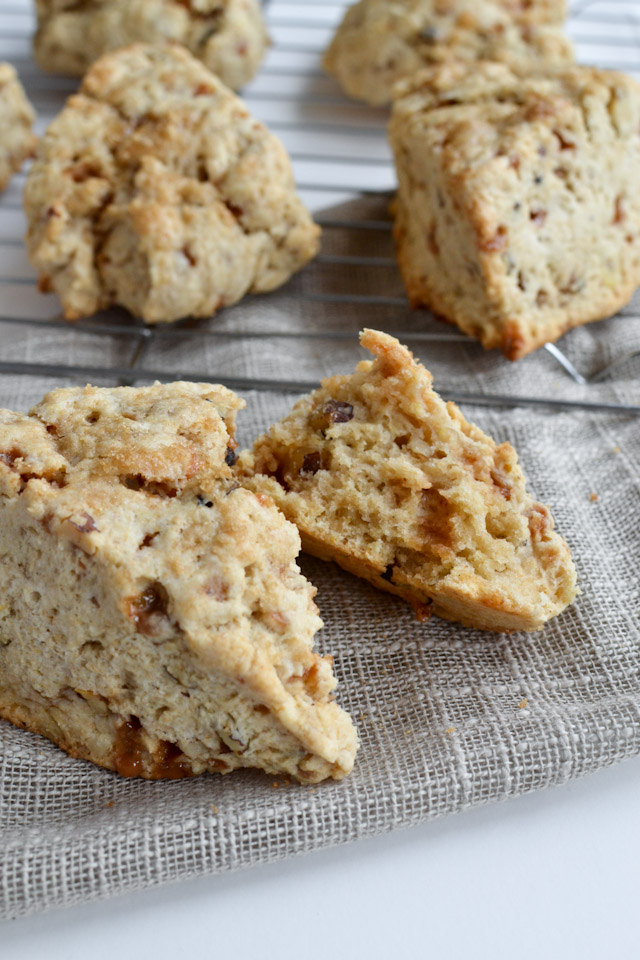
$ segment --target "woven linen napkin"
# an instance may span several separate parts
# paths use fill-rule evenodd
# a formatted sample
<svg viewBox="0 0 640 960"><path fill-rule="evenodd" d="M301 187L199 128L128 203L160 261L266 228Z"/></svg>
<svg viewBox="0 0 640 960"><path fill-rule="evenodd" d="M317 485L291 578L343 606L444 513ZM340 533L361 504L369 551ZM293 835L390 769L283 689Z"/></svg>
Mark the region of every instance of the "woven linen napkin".
<svg viewBox="0 0 640 960"><path fill-rule="evenodd" d="M340 702L354 716L362 742L353 774L341 783L305 787L249 771L180 782L133 782L69 757L43 739L0 722L0 916L6 918L168 882L266 862L388 831L562 782L640 752L640 421L631 415L511 406L488 408L466 405L464 412L497 440L516 445L534 496L552 505L559 531L568 539L578 568L582 593L577 602L537 634L490 635L437 620L420 625L406 605L327 563L303 557L301 567L318 588L318 601L325 624L318 647L334 655ZM187 326L182 336L152 341L141 369L180 375L312 379L337 369L350 370L360 354L355 333L364 323L403 333L452 332L424 314L392 306L334 305L310 299L315 291L346 289L342 268L320 262L272 297L254 298L215 321ZM621 366L613 383L578 388L544 349L515 365L468 342L412 344L434 373L441 392L458 390L639 404L640 389L633 360ZM42 330L17 325L0 342L4 361L122 365L131 353L131 338L89 335L69 327ZM620 317L574 331L560 344L579 369L588 374L640 347L640 319L633 304ZM240 419L240 440L246 444L288 410L295 397L272 391L246 391L247 409ZM67 379L4 375L0 380L0 405L25 409L55 384L85 382L81 374ZM244 329L334 332L354 334L347 340L221 339L211 333ZM381 217L380 200L369 197L330 214ZM394 268L386 278L373 269L364 285L402 292ZM345 244L344 231L326 231L325 252ZM363 249L372 238L349 235L350 249ZM382 231L375 241L380 252L389 252L390 236Z"/></svg>

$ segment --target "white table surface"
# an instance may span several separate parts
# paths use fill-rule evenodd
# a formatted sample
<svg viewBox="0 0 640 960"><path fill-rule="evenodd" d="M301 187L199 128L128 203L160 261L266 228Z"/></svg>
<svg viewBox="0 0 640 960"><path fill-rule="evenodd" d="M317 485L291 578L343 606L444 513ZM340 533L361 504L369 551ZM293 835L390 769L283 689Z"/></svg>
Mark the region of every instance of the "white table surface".
<svg viewBox="0 0 640 960"><path fill-rule="evenodd" d="M253 870L201 880L6 923L0 927L0 960L129 960L160 960L183 956L237 960L373 958L429 958L433 960L601 960L632 960L640 955L637 863L640 859L640 758L566 786L452 817L403 832Z"/></svg>

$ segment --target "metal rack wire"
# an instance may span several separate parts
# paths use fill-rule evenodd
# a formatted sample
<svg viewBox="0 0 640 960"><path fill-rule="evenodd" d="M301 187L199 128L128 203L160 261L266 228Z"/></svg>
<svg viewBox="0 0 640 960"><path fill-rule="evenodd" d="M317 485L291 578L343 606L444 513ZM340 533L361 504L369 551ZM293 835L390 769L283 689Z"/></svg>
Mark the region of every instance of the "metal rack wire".
<svg viewBox="0 0 640 960"><path fill-rule="evenodd" d="M481 351L464 335L433 320L426 311L410 312L397 272L391 244L391 222L388 211L395 176L385 135L386 113L347 101L320 68L320 56L346 5L344 0L299 0L289 3L273 0L264 4L272 45L259 77L243 94L250 107L283 140L292 157L299 190L326 234L322 253L306 271L271 298L274 316L264 323L264 298L251 297L207 321L189 321L149 328L118 310L71 325L56 314L55 299L34 295L34 276L23 253L21 199L24 174L17 176L0 203L0 374L127 383L173 379L214 380L237 390L307 391L317 382L285 377L231 376L219 369L187 370L171 359L172 347L188 340L228 341L268 340L272 343L294 340L355 342L356 327L369 324L371 311L393 311L395 336L411 344L456 344ZM581 60L640 74L640 0L579 0L573 6L570 30ZM0 2L0 56L16 64L44 128L76 85L74 81L40 74L30 58L32 11L28 1ZM44 362L11 358L5 349L14 329L42 331L49 337L87 336L95 340L95 357L104 353L107 340L124 344L119 362ZM480 393L440 384L441 391L457 401L490 406L519 405L603 410L640 415L638 406L587 398L522 396ZM564 347L563 343L545 348L570 381L582 386L603 382L640 353L626 353L587 376L577 369ZM302 329L277 320L301 305L321 310L315 321ZM333 312L337 306L352 313L352 323L337 328ZM158 346L168 355L166 364L156 365L150 358ZM640 323L632 308L625 322Z"/></svg>

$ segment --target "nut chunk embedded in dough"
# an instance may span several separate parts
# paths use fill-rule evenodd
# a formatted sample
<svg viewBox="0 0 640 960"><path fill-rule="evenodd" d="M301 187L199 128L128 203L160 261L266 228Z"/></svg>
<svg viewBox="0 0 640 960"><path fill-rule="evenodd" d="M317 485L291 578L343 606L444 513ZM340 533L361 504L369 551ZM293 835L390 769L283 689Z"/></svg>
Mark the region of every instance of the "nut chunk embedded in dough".
<svg viewBox="0 0 640 960"><path fill-rule="evenodd" d="M236 90L252 79L264 54L267 43L267 35L257 0L96 0L37 0L38 29L34 39L34 56L40 66L50 72L81 76L103 54L135 42L158 44L177 42L185 46L227 85Z"/></svg>
<svg viewBox="0 0 640 960"><path fill-rule="evenodd" d="M579 67L548 77L519 78L500 64L452 65L432 68L399 85L390 128L399 181L395 232L400 266L412 305L426 305L490 348L499 346L510 359L517 359L575 326L612 315L629 300L640 281L640 193L636 187L640 162L640 84L623 74Z"/></svg>
<svg viewBox="0 0 640 960"><path fill-rule="evenodd" d="M25 160L33 155L37 140L33 132L35 114L13 67L7 63L0 63L0 128L2 132L2 138L0 142L0 190L5 190L13 174L19 170Z"/></svg>
<svg viewBox="0 0 640 960"><path fill-rule="evenodd" d="M362 0L349 8L324 57L324 68L335 77L347 94L375 105L390 103L395 82L410 76L425 66L453 59L464 61L495 60L507 63L516 70L549 69L574 61L571 45L560 29L566 13L565 3L559 0L416 0Z"/></svg>
<svg viewBox="0 0 640 960"><path fill-rule="evenodd" d="M317 253L319 231L296 192L290 162L283 146L234 94L184 49L138 45L104 56L88 71L79 94L71 97L42 140L24 192L28 224L27 247L43 289L56 291L70 320L113 306L122 306L151 324L192 316L210 316L220 308L238 301L246 294L270 291L281 285Z"/></svg>
<svg viewBox="0 0 640 960"><path fill-rule="evenodd" d="M139 388L65 389L52 392L28 415L0 410L0 716L50 739L69 753L131 777L176 778L248 767L289 774L303 782L343 778L352 768L358 740L351 719L331 698L336 685L330 660L313 653L313 636L322 625L313 599L315 591L296 566L300 535L267 497L242 488L233 475L235 413L244 404L226 388L204 384L177 383Z"/></svg>
<svg viewBox="0 0 640 960"><path fill-rule="evenodd" d="M467 422L454 404L445 404L433 390L431 375L391 336L368 330L360 338L377 359L360 363L353 375L328 378L319 390L299 401L288 415L255 444L253 454L243 456L243 469L253 475L252 486L272 495L287 517L299 527L304 549L410 601L420 615L434 614L477 628L500 631L537 629L574 599L576 575L566 543L557 535L549 509L529 496L515 450L507 442L499 446L474 425Z"/></svg>

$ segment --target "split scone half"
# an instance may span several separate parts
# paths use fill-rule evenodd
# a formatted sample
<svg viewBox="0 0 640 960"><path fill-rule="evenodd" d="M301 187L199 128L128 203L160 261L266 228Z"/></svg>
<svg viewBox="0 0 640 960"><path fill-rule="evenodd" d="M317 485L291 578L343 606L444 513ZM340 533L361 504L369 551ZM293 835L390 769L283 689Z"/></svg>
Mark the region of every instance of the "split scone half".
<svg viewBox="0 0 640 960"><path fill-rule="evenodd" d="M322 625L313 598L316 593L295 564L300 545L298 533L268 498L241 488L232 475L234 417L242 402L226 388L204 384L177 383L140 388L64 389L52 392L28 415L0 410L0 716L54 741L70 754L128 775L152 779L187 777L207 771L228 772L244 766L290 775L305 783L345 776L352 768L358 740L351 718L331 698L336 685L330 660L313 653L313 636Z"/></svg>
<svg viewBox="0 0 640 960"><path fill-rule="evenodd" d="M0 144L0 191L6 188L11 178L21 167L25 160L33 155L37 141L33 128L35 113L28 100L14 68L9 63L0 63L0 128L2 132L2 140Z"/></svg>
<svg viewBox="0 0 640 960"><path fill-rule="evenodd" d="M80 76L103 54L136 42L156 44L175 42L184 45L227 85L236 90L250 81L256 72L264 54L268 40L258 0L36 0L38 27L34 40L34 56L40 67L48 72Z"/></svg>
<svg viewBox="0 0 640 960"><path fill-rule="evenodd" d="M91 67L78 94L70 98L41 141L25 190L25 208L28 221L27 250L40 276L40 288L58 293L68 319L77 319L112 306L122 306L152 325L190 316L206 317L252 293L268 292L279 286L316 254L320 232L296 193L289 157L279 140L248 112L247 106L184 48L135 45L104 56Z"/></svg>
<svg viewBox="0 0 640 960"><path fill-rule="evenodd" d="M394 84L399 80L409 77L425 66L453 59L464 61L495 60L507 63L518 71L550 69L573 61L572 46L561 30L566 13L564 0L428 0L361 0L348 9L324 57L324 68L336 78L345 92L352 97L380 106L391 102Z"/></svg>
<svg viewBox="0 0 640 960"><path fill-rule="evenodd" d="M412 305L428 307L489 347L500 347L509 359L518 359L546 342L554 341L570 328L611 315L628 302L640 281L640 195L636 187L640 158L640 83L622 74L580 66L554 75L519 78L502 64L449 64L427 70L399 85L389 130L399 178L395 231L399 263Z"/></svg>
<svg viewBox="0 0 640 960"><path fill-rule="evenodd" d="M432 388L432 376L393 337L367 329L360 341L377 359L360 363L353 375L328 378L317 391L297 402L290 414L256 442L253 453L240 459L243 471L254 474L253 488L270 494L301 532L303 549L319 557L336 561L345 569L410 602L422 617L431 613L476 628L500 631L538 629L576 597L576 576L567 545L555 531L549 508L535 501L527 491L515 450L508 442L499 446L479 429L466 421L454 403L445 404Z"/></svg>

